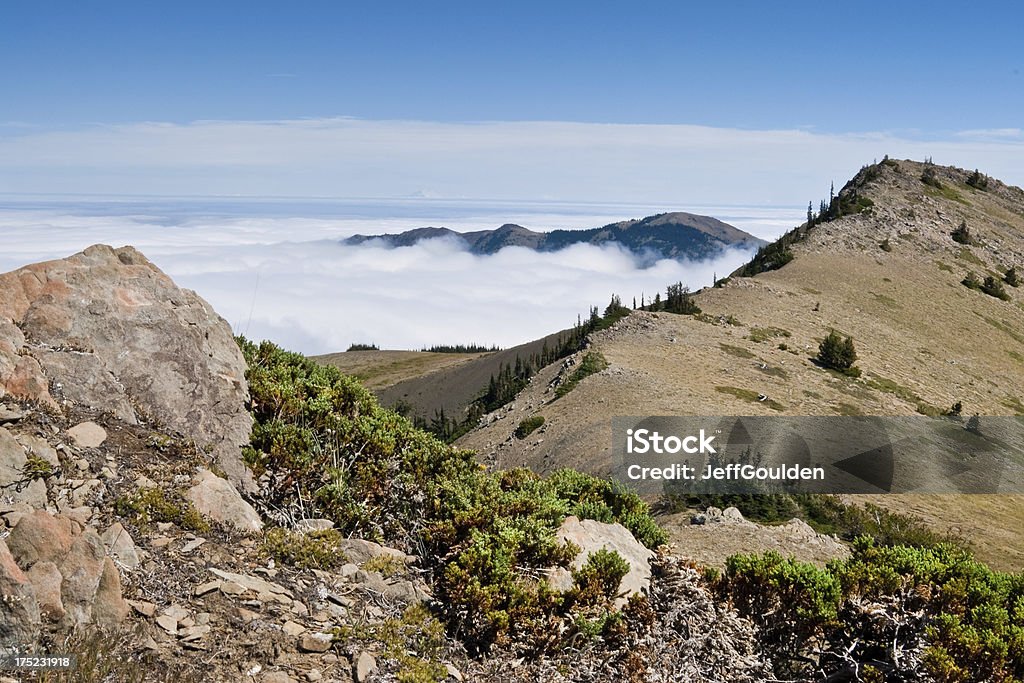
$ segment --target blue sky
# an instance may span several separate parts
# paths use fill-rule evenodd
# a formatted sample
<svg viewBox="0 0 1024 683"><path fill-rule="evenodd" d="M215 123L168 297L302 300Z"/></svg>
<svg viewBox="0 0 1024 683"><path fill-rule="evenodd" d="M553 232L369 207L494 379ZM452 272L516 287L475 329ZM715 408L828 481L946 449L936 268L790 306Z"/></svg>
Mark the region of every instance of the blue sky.
<svg viewBox="0 0 1024 683"><path fill-rule="evenodd" d="M101 192L264 193L353 195L536 196L539 190L528 182L514 191L500 172L491 191L478 180L521 146L506 128L495 132L506 145L480 141L474 122L569 122L593 124L665 124L641 130L653 149L675 125L734 131L742 146L745 131L803 132L818 136L802 147L779 147L778 141L748 148L754 164L772 154L772 160L734 182L775 182L781 169L798 175L789 179L793 203L832 179L841 182L880 154L930 153L920 142L962 145L946 156L934 151L936 162L985 167L1019 184L1024 178L1004 156L1021 144L1021 113L1024 109L1024 44L1019 35L1024 9L1019 3L805 2L650 3L311 2L111 3L4 3L0 16L0 144L8 169L0 168L0 192ZM389 167L388 133L377 131L375 148L336 155L337 166L308 166L308 160L265 154L258 169L242 153L232 168L225 168L247 144L238 137L233 148L219 149L218 135L204 136L196 122L336 122L341 116L371 122L449 123L448 138L478 140L449 162L471 170L464 179L443 177L432 189L430 167L444 164L444 148L408 154L412 140ZM600 156L580 154L575 165L557 164L557 176L593 174L623 162L622 149ZM139 141L139 125L155 121L176 134L167 146ZM700 201L703 197L647 193L625 187L617 200ZM638 128L589 126L594 148L623 132L635 142ZM561 187L553 174L550 195L566 199L588 199L584 182ZM638 185L657 184L671 166L661 159ZM617 180L611 172L593 182L593 196L604 197ZM768 203L787 202L782 184L753 198ZM690 143L674 152L677 165L702 157ZM738 152L725 158L719 184L744 160ZM518 175L544 173L524 160L512 160ZM192 162L189 149L199 158L214 149L223 163ZM312 175L338 174L338 186L310 181ZM533 131L526 147L543 147L550 138ZM846 146L831 156L812 153L838 141ZM263 149L262 132L249 127L250 146ZM121 161L108 161L96 149L118 148ZM173 146L177 162L153 160ZM68 158L53 156L55 132ZM146 157L124 157L129 149L147 149ZM404 127L397 138L413 138L416 128ZM300 144L327 147L307 136ZM683 172L677 185L692 182Z"/></svg>

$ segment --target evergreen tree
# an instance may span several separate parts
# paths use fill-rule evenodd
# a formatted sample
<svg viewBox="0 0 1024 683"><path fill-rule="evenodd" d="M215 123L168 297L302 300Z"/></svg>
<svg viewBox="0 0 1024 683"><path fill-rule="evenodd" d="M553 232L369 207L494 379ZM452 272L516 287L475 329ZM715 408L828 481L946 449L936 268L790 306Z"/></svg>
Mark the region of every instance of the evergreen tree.
<svg viewBox="0 0 1024 683"><path fill-rule="evenodd" d="M1021 279L1019 275L1016 267L1010 267L1005 274L1004 281L1009 285L1013 287L1018 287L1021 283Z"/></svg>
<svg viewBox="0 0 1024 683"><path fill-rule="evenodd" d="M982 284L974 272L969 272L961 282L965 286L971 289L980 289Z"/></svg>
<svg viewBox="0 0 1024 683"><path fill-rule="evenodd" d="M980 288L983 292L989 295L1002 300L1007 301L1010 299L1001 281L990 275L986 277Z"/></svg>
<svg viewBox="0 0 1024 683"><path fill-rule="evenodd" d="M831 330L829 334L819 345L819 353L817 357L818 362L824 367L855 376L861 373L854 367L857 357L852 337L847 336L844 340L835 330Z"/></svg>
<svg viewBox="0 0 1024 683"><path fill-rule="evenodd" d="M962 220L961 224L951 233L951 236L954 241L960 244L967 245L972 245L976 243L969 229L965 220Z"/></svg>

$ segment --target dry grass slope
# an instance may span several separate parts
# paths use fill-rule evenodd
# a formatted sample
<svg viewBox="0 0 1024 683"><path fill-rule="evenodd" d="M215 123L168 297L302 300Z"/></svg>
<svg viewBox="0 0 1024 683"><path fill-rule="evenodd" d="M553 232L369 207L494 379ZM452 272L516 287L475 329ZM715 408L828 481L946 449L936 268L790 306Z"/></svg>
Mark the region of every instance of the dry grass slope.
<svg viewBox="0 0 1024 683"><path fill-rule="evenodd" d="M874 203L867 210L816 226L792 248L796 258L783 268L748 278L732 278L725 287L701 291L696 298L705 314L698 317L637 312L593 338L593 348L604 355L610 367L584 380L574 391L556 402L549 384L559 373L557 365L541 371L510 408L484 418L484 425L461 439L460 445L478 450L485 461L504 467L524 465L541 472L567 466L598 473L609 470L610 420L615 415L677 414L904 415L941 411L960 401L966 414L1010 415L1024 413L1024 288L1006 287L1011 299L1006 302L960 284L967 273L1001 276L1010 265L1024 266L1024 192L991 179L986 191L967 185L968 171L933 166L943 189L921 183L924 164L902 160L877 166L877 176L859 184L856 192ZM1024 567L1024 538L1018 533L1024 518L1022 499L944 496L921 498L886 496L876 502L903 510L910 504L941 528L955 527L975 537L981 558L1000 568ZM819 343L831 328L854 338L864 376L855 380L822 370L812 362ZM545 417L544 426L525 439L510 438L517 424L534 414ZM949 236L965 220L978 244L960 245Z"/></svg>

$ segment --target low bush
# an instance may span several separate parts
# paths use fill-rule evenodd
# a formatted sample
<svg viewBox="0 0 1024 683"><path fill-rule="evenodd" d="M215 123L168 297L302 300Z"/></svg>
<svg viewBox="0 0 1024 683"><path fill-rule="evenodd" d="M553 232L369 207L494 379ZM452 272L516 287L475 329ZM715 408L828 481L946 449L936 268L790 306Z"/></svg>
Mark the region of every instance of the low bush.
<svg viewBox="0 0 1024 683"><path fill-rule="evenodd" d="M247 361L254 429L245 457L258 473L269 476L271 503L283 508L302 500L310 516L330 517L340 533L372 538L420 555L432 581L439 617L470 651L476 652L517 639L549 642L551 619L576 620L573 604L536 577L547 567L568 566L576 550L558 542L554 533L567 515L621 523L650 548L666 541L641 498L614 483L565 469L543 478L523 469L495 472L483 471L470 452L457 449L416 428L404 418L381 407L363 387L334 368L319 365L298 354L288 353L268 342L257 345L240 338L239 343Z"/></svg>
<svg viewBox="0 0 1024 683"><path fill-rule="evenodd" d="M995 572L975 560L968 550L947 543L927 548L879 545L867 537L856 540L850 559L833 561L822 569L768 552L760 556L730 557L717 588L760 627L761 646L774 652L777 676L830 676L867 663L885 675L884 680L915 680L922 672L942 681L1015 681L1024 676L1024 575Z"/></svg>
<svg viewBox="0 0 1024 683"><path fill-rule="evenodd" d="M544 424L545 418L539 414L523 419L519 424L514 432L514 436L519 439L523 439L529 435Z"/></svg>
<svg viewBox="0 0 1024 683"><path fill-rule="evenodd" d="M306 532L291 531L283 528L270 528L265 534L263 548L265 554L273 558L279 563L300 568L327 570L340 566L346 562L346 558L341 549L342 535L337 531L332 529Z"/></svg>
<svg viewBox="0 0 1024 683"><path fill-rule="evenodd" d="M572 372L568 378L557 387L555 392L556 398L560 398L571 392L582 380L591 375L600 372L608 367L607 361L601 353L596 351L585 353L579 366Z"/></svg>
<svg viewBox="0 0 1024 683"><path fill-rule="evenodd" d="M122 497L115 501L115 509L119 515L133 519L141 524L160 523L173 523L184 529L202 533L210 530L210 523L196 510L192 504L176 493L153 487L140 489L132 494Z"/></svg>

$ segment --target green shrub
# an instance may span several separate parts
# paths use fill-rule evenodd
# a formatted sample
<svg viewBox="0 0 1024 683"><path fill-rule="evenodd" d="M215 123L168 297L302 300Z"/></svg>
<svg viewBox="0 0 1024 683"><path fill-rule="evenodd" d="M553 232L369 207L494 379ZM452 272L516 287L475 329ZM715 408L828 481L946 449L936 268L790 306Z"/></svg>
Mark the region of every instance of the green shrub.
<svg viewBox="0 0 1024 683"><path fill-rule="evenodd" d="M34 480L41 479L52 476L55 472L53 465L48 461L33 453L27 456L23 471L26 478Z"/></svg>
<svg viewBox="0 0 1024 683"><path fill-rule="evenodd" d="M854 367L857 357L852 337L847 336L844 340L834 329L819 344L819 352L816 359L821 366L852 376L859 376L860 372Z"/></svg>
<svg viewBox="0 0 1024 683"><path fill-rule="evenodd" d="M571 392L582 380L607 368L608 364L603 355L599 352L594 351L585 354L580 364L566 380L556 388L556 398L560 398Z"/></svg>
<svg viewBox="0 0 1024 683"><path fill-rule="evenodd" d="M515 437L522 440L544 424L545 418L539 414L523 419L519 424L514 432Z"/></svg>
<svg viewBox="0 0 1024 683"><path fill-rule="evenodd" d="M210 530L210 524L194 507L191 503L185 500L177 493L166 492L161 488L150 487L140 489L134 493L118 499L115 503L115 509L119 515L131 518L142 524L157 523L173 523L184 529L204 533Z"/></svg>
<svg viewBox="0 0 1024 683"><path fill-rule="evenodd" d="M927 185L940 189L942 188L942 184L939 180L934 167L927 164L920 178L921 182Z"/></svg>
<svg viewBox="0 0 1024 683"><path fill-rule="evenodd" d="M1013 287L1019 287L1022 281L1020 276L1016 267L1011 267L1006 270L1004 277L1004 283Z"/></svg>
<svg viewBox="0 0 1024 683"><path fill-rule="evenodd" d="M244 451L248 462L271 481L269 500L281 509L302 501L311 516L330 517L342 535L356 534L419 554L432 581L439 617L472 653L515 640L549 642L551 619L576 620L571 602L539 580L529 578L552 566L568 566L576 551L556 540L555 531L568 514L623 524L642 542L652 547L666 540L642 499L614 483L571 471L558 471L544 479L524 469L495 472L483 471L470 452L457 449L416 428L403 417L382 408L363 387L334 368L319 365L298 354L288 353L266 341L258 345L238 340L247 362L254 424L250 446Z"/></svg>
<svg viewBox="0 0 1024 683"><path fill-rule="evenodd" d="M979 172L976 168L973 173L968 178L966 181L967 185L980 190L985 190L988 188L989 180L987 176Z"/></svg>
<svg viewBox="0 0 1024 683"><path fill-rule="evenodd" d="M894 655L897 645L913 648L923 638L925 672L939 680L972 681L1015 681L1024 676L1024 575L997 573L975 560L967 549L943 543L933 547L881 546L866 538L856 540L850 559L833 561L824 569L782 558L777 553L729 558L718 587L740 610L759 625L762 647L782 655L775 658L776 674L803 677L812 671L805 662L818 662L813 672L823 677L855 662L891 670L895 676L901 665ZM877 605L895 618L877 619ZM920 671L904 671L904 675L920 676Z"/></svg>
<svg viewBox="0 0 1024 683"><path fill-rule="evenodd" d="M961 282L962 284L970 289L977 290L981 289L982 283L974 272L969 272Z"/></svg>
<svg viewBox="0 0 1024 683"><path fill-rule="evenodd" d="M574 590L576 600L589 604L612 601L617 597L620 584L622 579L629 571L630 567L628 562L619 555L616 551L603 548L590 554L583 566L572 572L575 585Z"/></svg>
<svg viewBox="0 0 1024 683"><path fill-rule="evenodd" d="M1010 301L1010 296L1006 291L1001 281L990 275L986 277L980 288L982 292L999 299L1006 301Z"/></svg>
<svg viewBox="0 0 1024 683"><path fill-rule="evenodd" d="M341 547L343 538L339 532L333 529L304 532L292 531L281 528L271 528L264 534L263 551L279 563L305 569L329 570L342 565L347 561Z"/></svg>

